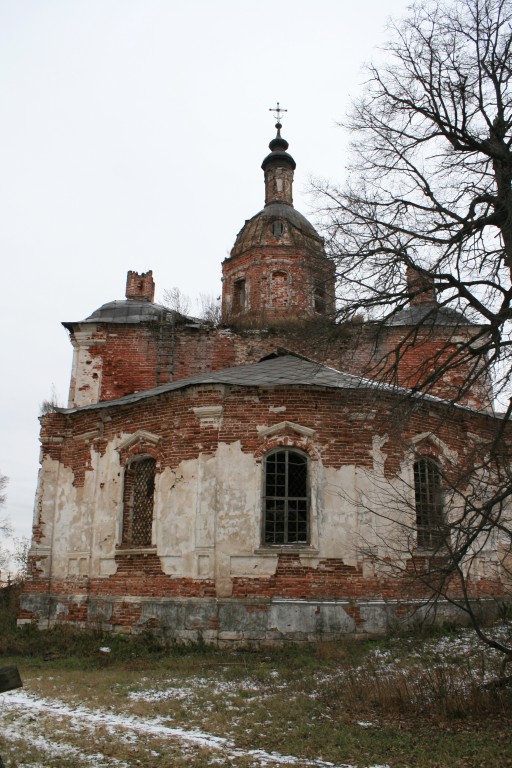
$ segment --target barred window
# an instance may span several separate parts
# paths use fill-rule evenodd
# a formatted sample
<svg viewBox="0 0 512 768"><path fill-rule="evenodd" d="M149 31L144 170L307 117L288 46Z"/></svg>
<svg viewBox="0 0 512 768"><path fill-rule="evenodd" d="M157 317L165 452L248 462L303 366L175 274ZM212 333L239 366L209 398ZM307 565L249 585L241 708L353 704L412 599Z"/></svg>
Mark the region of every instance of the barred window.
<svg viewBox="0 0 512 768"><path fill-rule="evenodd" d="M264 466L264 521L263 540L265 544L272 545L307 544L309 540L308 465L308 457L296 451L282 448L273 452L266 456Z"/></svg>
<svg viewBox="0 0 512 768"><path fill-rule="evenodd" d="M151 546L155 475L155 460L150 457L146 457L133 459L126 467L124 481L123 508L123 533L122 540L123 544L138 547Z"/></svg>
<svg viewBox="0 0 512 768"><path fill-rule="evenodd" d="M419 548L432 550L436 550L443 544L445 536L443 506L442 481L440 469L436 462L428 458L419 458L414 465L415 509L416 510L417 544Z"/></svg>

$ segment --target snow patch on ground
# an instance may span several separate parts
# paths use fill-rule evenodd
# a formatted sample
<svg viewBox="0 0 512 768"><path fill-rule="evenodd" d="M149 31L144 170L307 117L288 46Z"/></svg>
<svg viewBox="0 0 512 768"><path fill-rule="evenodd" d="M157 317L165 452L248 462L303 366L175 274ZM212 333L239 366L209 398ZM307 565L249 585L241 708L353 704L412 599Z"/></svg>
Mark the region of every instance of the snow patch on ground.
<svg viewBox="0 0 512 768"><path fill-rule="evenodd" d="M216 695L237 694L240 690L263 694L264 696L265 687L250 680L239 680L235 682L225 681L214 681L203 678L191 678L188 682L193 684L186 687L172 685L172 681L163 681L156 687L129 693L128 696L131 700L151 702L162 701L170 699L181 700L190 699L196 697L199 690L206 690Z"/></svg>
<svg viewBox="0 0 512 768"><path fill-rule="evenodd" d="M87 754L79 750L70 744L61 742L51 742L40 734L32 734L26 726L21 733L19 728L4 726L2 729L2 737L8 741L20 741L31 746L40 752L44 752L53 756L72 757L78 760L91 763L96 768L110 768L114 766L118 768L130 768L129 764L111 757L107 757L99 752L91 754ZM29 768L38 768L39 764L32 763ZM24 768L28 764L19 764L19 768Z"/></svg>
<svg viewBox="0 0 512 768"><path fill-rule="evenodd" d="M28 713L54 717L69 720L73 727L88 728L93 730L97 727L105 728L116 738L125 738L129 734L136 737L140 734L170 739L188 746L212 749L222 752L229 762L241 758L250 758L260 765L265 766L287 765L308 768L356 768L352 765L331 763L321 760L310 760L263 750L245 750L236 748L232 740L220 737L195 729L190 730L170 727L157 718L144 718L98 709L92 709L80 706L71 707L56 699L41 698L23 691L11 691L0 696L0 723L4 715L15 713L23 715ZM70 745L47 741L43 736L27 734L25 728L23 734L9 726L1 731L7 740L28 739L31 744L52 755L65 754L97 766L115 766L119 768L131 768L128 764L100 754L85 754ZM225 761L220 756L218 761L210 761L221 764ZM389 766L374 766L368 768L389 768ZM37 767L33 763L30 768Z"/></svg>

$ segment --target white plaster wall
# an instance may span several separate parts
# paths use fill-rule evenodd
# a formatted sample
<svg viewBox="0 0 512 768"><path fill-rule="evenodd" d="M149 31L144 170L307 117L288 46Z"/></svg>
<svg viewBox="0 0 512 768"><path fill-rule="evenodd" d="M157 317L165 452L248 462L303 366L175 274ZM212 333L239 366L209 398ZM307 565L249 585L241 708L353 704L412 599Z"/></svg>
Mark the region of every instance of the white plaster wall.
<svg viewBox="0 0 512 768"><path fill-rule="evenodd" d="M52 569L52 549L54 545L55 517L59 499L62 493L61 487L72 483L73 477L72 471L63 467L60 463L49 456L44 456L39 472L34 511L34 526L41 525L42 537L39 543L32 542L30 554L36 557L36 563L43 577L49 577Z"/></svg>
<svg viewBox="0 0 512 768"><path fill-rule="evenodd" d="M172 575L183 576L191 576L193 572L195 541L194 533L198 492L198 460L181 462L175 471L169 468L165 469L157 478L155 505L155 531L157 550L162 559L164 571Z"/></svg>
<svg viewBox="0 0 512 768"><path fill-rule="evenodd" d="M175 469L166 468L156 476L154 515L154 540L166 574L191 578L215 578L219 597L230 596L233 575L273 575L277 562L275 553L261 546L262 463L243 451L239 442L219 445L215 454L200 455L195 459L181 462ZM404 462L399 476L390 481L384 476L381 440L376 447L373 470L361 470L349 465L340 468L324 467L320 461L311 461L311 547L304 549L304 562L313 566L322 558L340 558L349 566L363 559L371 569L372 555L378 563L388 556L399 559L407 557L415 540L412 478L410 462ZM115 554L121 531L123 473L118 448L128 435L124 434L109 443L104 454L100 455L91 444L90 470L86 471L84 487L74 488L72 470L47 456L42 463L36 502L35 522L44 521L44 539L32 552L40 555L44 573L59 578L78 575L105 576L116 572ZM489 572L499 560L494 545L486 548L484 560L474 566L479 576ZM52 553L51 572L47 555L50 548Z"/></svg>
<svg viewBox="0 0 512 768"><path fill-rule="evenodd" d="M229 596L231 592L231 556L252 555L260 543L261 517L261 464L250 455L242 453L240 442L230 444L220 444L216 455L217 473L217 509L215 523L215 577L218 596Z"/></svg>
<svg viewBox="0 0 512 768"><path fill-rule="evenodd" d="M91 454L91 463L92 471L86 472L83 502L85 507L89 507L92 527L90 533L91 561L91 574L100 575L109 575L115 572L116 568L114 560L116 546L120 543L122 516L123 473L119 454L116 448L120 441L119 438L110 445L103 455L92 449ZM90 519L88 514L85 519Z"/></svg>
<svg viewBox="0 0 512 768"><path fill-rule="evenodd" d="M90 325L84 330L75 330L72 342L74 347L70 390L68 403L68 407L76 407L99 402L99 395L101 387L102 357L91 355L89 347L105 343L105 339L93 337L97 329L95 325Z"/></svg>

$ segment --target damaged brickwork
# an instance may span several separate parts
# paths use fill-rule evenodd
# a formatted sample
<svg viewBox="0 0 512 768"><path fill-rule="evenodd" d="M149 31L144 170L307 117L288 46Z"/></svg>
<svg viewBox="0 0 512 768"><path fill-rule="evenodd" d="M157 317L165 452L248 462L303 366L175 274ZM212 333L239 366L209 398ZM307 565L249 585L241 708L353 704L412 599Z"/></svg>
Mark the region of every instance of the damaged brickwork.
<svg viewBox="0 0 512 768"><path fill-rule="evenodd" d="M407 275L411 304L382 325L357 318L343 325L335 322L335 269L315 228L293 206L292 188L295 165L279 129L262 166L265 179L265 208L244 223L223 266L222 320L218 327L154 303L153 272L128 271L125 298L104 304L83 320L64 323L74 350L68 407L41 417L41 459L28 576L18 619L45 627L64 622L122 632L155 631L169 640L253 644L335 638L347 633L374 634L405 626L430 613L435 584L422 578L443 556L418 547L414 465L418 456L454 487L498 429L499 421L492 411L492 389L487 375L475 376L461 396L469 368L462 355L476 329L457 313L438 307L433 287L412 272ZM489 605L503 596L508 553L494 533L480 550L464 583L471 596ZM437 620L455 617L447 601L436 603ZM461 584L453 577L447 585L449 598L461 595ZM415 388L427 389L428 397L410 397ZM434 376L449 358L452 363L440 377ZM458 510L446 504L446 520Z"/></svg>

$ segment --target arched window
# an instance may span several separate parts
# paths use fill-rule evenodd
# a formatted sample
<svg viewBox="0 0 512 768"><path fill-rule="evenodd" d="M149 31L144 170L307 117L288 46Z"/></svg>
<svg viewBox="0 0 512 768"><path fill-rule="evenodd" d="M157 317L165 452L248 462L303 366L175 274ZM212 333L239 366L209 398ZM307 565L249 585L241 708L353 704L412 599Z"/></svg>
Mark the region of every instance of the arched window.
<svg viewBox="0 0 512 768"><path fill-rule="evenodd" d="M309 539L308 466L308 457L298 451L287 449L278 449L267 455L264 462L263 542L268 545L308 544Z"/></svg>
<svg viewBox="0 0 512 768"><path fill-rule="evenodd" d="M420 458L414 464L415 512L416 510L417 543L418 547L423 549L436 550L443 544L445 537L443 506L442 479L440 469L436 462L429 458Z"/></svg>
<svg viewBox="0 0 512 768"><path fill-rule="evenodd" d="M126 465L124 480L123 507L123 531L122 540L123 544L138 547L146 547L151 546L155 479L155 459L145 456L133 459Z"/></svg>

